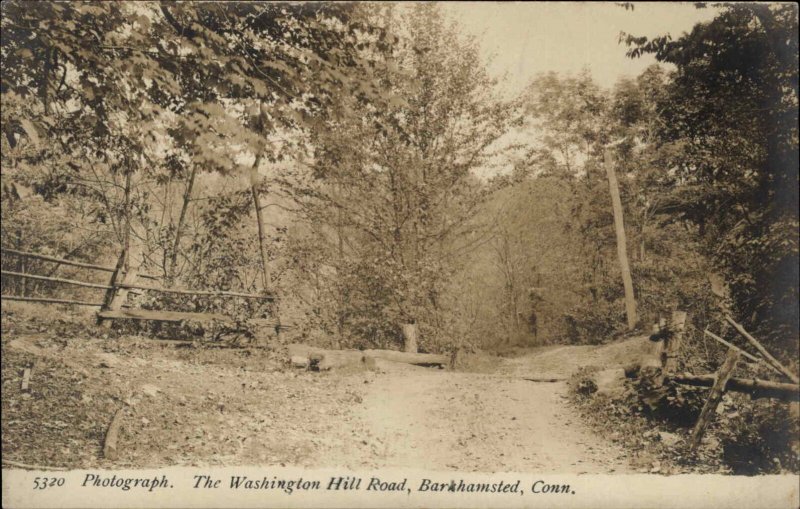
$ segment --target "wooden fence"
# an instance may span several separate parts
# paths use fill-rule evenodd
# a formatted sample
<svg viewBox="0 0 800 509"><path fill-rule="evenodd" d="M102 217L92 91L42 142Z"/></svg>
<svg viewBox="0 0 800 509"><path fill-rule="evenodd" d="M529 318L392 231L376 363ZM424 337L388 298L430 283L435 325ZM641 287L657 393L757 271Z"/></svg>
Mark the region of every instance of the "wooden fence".
<svg viewBox="0 0 800 509"><path fill-rule="evenodd" d="M100 307L97 317L99 325L109 325L111 320L119 319L150 320L165 322L181 322L187 320L206 321L210 320L231 321L229 317L221 314L158 310L133 309L126 303L128 292L133 291L141 292L146 291L196 296L223 297L233 297L275 302L275 296L269 293L257 294L229 291L181 289L139 283L137 279L141 278L159 281L158 276L139 272L135 269L126 269L127 253L123 251L116 266L112 267L70 260L42 254L3 248L3 254L9 254L20 257L87 269L111 274L107 283L90 282L9 270L0 271L4 277L19 278L87 288L105 290L105 298L101 301L84 301L80 300L5 294L0 296L4 300ZM272 323L278 331L287 327L280 324L277 318Z"/></svg>
<svg viewBox="0 0 800 509"><path fill-rule="evenodd" d="M796 402L800 399L800 388L798 377L771 355L762 344L758 341L730 316L726 314L726 321L757 350L761 357L753 355L736 346L707 330L703 331L704 335L717 341L728 348L725 360L716 373L707 375L677 374L677 354L680 349L687 320L687 314L677 310L673 315L669 331L656 346L656 364L660 366L662 373L661 383L668 381L681 384L711 388L710 392L693 431L689 444L690 450L696 450L725 392L732 391L750 394L754 398L764 397ZM781 376L791 381L791 383L775 382L767 380L734 378L733 373L741 357L745 357L762 365Z"/></svg>

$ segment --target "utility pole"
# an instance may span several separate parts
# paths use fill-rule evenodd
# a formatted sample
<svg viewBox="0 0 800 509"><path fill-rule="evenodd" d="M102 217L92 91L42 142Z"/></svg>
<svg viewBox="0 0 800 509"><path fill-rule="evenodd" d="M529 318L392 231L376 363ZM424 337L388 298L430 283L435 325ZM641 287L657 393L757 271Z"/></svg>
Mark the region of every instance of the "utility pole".
<svg viewBox="0 0 800 509"><path fill-rule="evenodd" d="M630 269L627 252L626 241L623 218L623 211L616 174L614 169L613 158L609 149L607 147L604 151L604 163L608 179L613 211L618 256L623 280L628 330L633 330L637 322L637 314L631 274Z"/></svg>
<svg viewBox="0 0 800 509"><path fill-rule="evenodd" d="M267 249L267 245L265 224L263 218L263 208L261 203L259 186L261 178L258 172L258 167L262 158L260 153L256 157L250 173L250 188L255 210L258 232L259 248L262 264L263 289L265 293L269 293L271 285L271 277Z"/></svg>

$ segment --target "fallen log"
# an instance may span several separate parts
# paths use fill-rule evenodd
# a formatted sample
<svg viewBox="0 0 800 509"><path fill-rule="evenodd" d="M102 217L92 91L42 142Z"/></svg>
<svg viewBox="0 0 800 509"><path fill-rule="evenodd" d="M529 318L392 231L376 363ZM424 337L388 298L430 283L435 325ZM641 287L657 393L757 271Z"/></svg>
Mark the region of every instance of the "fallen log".
<svg viewBox="0 0 800 509"><path fill-rule="evenodd" d="M439 366L444 367L450 363L450 357L446 355L418 353L403 352L391 350L364 350L363 354L369 357L391 361L429 367Z"/></svg>
<svg viewBox="0 0 800 509"><path fill-rule="evenodd" d="M339 369L347 367L351 367L360 369L364 367L365 357L362 352L355 350L345 350L339 351L331 350L329 351L318 352L309 354L309 368L312 370L327 371L333 369Z"/></svg>
<svg viewBox="0 0 800 509"><path fill-rule="evenodd" d="M725 386L724 390L746 393L750 394L754 399L765 398L773 398L785 401L800 401L800 385L787 383L774 382L757 379L730 378ZM712 374L707 375L677 375L668 377L668 379L676 383L687 385L702 387L712 387L716 380L716 376Z"/></svg>
<svg viewBox="0 0 800 509"><path fill-rule="evenodd" d="M103 451L104 457L109 460L116 460L118 457L118 452L117 441L124 411L124 407L117 410L113 417L106 434Z"/></svg>
<svg viewBox="0 0 800 509"><path fill-rule="evenodd" d="M288 348L289 358L302 357L308 357L313 364L325 366L359 362L368 362L363 359L378 359L427 367L444 367L448 365L451 358L447 355L402 352L391 350L379 350L375 349L365 350L329 350L301 344L289 344Z"/></svg>

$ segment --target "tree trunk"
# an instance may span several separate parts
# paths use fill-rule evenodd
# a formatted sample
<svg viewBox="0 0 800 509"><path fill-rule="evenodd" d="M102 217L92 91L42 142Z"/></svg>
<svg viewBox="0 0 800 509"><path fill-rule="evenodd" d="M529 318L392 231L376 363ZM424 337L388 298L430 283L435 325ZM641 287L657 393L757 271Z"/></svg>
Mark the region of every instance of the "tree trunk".
<svg viewBox="0 0 800 509"><path fill-rule="evenodd" d="M128 168L125 176L124 195L124 208L122 220L122 252L126 254L123 261L123 271L128 272L130 265L131 234L132 222L131 216L132 200L131 194L132 192L132 177L133 171Z"/></svg>
<svg viewBox="0 0 800 509"><path fill-rule="evenodd" d="M45 51L45 60L43 69L42 80L39 91L43 105L45 115L50 115L50 110L49 92L50 84L50 75L54 67L54 60L56 57L56 47L48 47Z"/></svg>
<svg viewBox="0 0 800 509"><path fill-rule="evenodd" d="M404 342L404 352L411 353L417 353L418 349L417 340L417 328L416 323L406 323L401 325Z"/></svg>
<svg viewBox="0 0 800 509"><path fill-rule="evenodd" d="M344 211L342 206L337 207L337 216L336 229L338 249L337 274L337 278L341 279L341 269L344 265L344 234L343 230L344 226ZM346 296L343 288L340 284L336 295L338 297L336 318L337 336L336 340L339 347L341 347L341 343L344 336L345 316L345 304ZM341 185L337 185L336 190L337 200L343 204L343 194Z"/></svg>
<svg viewBox="0 0 800 509"><path fill-rule="evenodd" d="M256 158L251 171L250 179L252 196L255 210L258 229L259 244L263 273L263 288L265 292L269 291L271 284L271 278L266 241L266 235L262 208L258 186L260 180L258 172L258 167L261 160L260 153Z"/></svg>
<svg viewBox="0 0 800 509"><path fill-rule="evenodd" d="M617 179L613 165L612 155L609 150L605 150L604 155L604 161L608 178L613 210L615 228L617 243L617 248L624 288L628 330L632 330L636 327L637 319L636 305L627 252L626 241L623 218L623 212Z"/></svg>
<svg viewBox="0 0 800 509"><path fill-rule="evenodd" d="M171 285L175 276L175 271L177 263L177 257L188 207L191 200L192 191L196 176L197 170L197 165L193 165L185 191L181 210L178 222L176 228L167 276L168 285Z"/></svg>

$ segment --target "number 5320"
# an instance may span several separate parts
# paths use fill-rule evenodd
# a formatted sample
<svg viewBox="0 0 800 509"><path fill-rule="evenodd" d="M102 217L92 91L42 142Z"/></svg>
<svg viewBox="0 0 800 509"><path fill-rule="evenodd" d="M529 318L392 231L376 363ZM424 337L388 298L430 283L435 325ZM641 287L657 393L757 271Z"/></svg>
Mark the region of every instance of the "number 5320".
<svg viewBox="0 0 800 509"><path fill-rule="evenodd" d="M36 477L34 480L34 489L43 490L52 487L59 487L63 486L65 482L65 478L59 477Z"/></svg>

